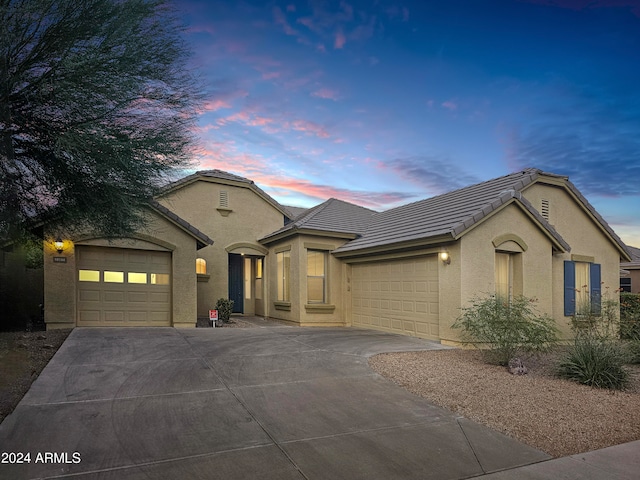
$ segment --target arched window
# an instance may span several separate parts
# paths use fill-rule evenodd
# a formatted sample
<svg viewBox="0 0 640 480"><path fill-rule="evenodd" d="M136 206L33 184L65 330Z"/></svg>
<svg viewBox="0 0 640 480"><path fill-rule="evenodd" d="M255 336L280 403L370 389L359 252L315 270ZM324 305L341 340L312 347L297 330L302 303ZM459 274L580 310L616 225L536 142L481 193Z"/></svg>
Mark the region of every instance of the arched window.
<svg viewBox="0 0 640 480"><path fill-rule="evenodd" d="M206 260L202 258L197 258L196 261L196 273L199 274L205 274L207 273Z"/></svg>

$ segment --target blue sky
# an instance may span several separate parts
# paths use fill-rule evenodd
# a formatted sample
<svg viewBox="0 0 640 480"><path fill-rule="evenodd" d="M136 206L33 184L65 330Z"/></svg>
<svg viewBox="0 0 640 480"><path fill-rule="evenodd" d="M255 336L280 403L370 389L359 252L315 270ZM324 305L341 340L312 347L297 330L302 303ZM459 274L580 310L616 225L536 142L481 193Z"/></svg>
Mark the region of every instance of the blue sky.
<svg viewBox="0 0 640 480"><path fill-rule="evenodd" d="M208 90L209 99L198 120L202 149L196 169L218 168L248 177L283 204L309 207L333 197L381 210L530 167L567 175L627 244L640 246L640 0L441 0L435 1L353 0L227 1L187 0L176 3L188 26L187 37L194 47L194 62Z"/></svg>

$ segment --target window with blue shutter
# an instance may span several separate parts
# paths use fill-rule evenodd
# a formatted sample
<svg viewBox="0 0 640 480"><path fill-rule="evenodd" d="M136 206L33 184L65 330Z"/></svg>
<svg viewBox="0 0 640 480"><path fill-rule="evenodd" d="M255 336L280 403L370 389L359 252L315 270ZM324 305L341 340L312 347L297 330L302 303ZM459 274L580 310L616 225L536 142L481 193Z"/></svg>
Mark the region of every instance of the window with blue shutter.
<svg viewBox="0 0 640 480"><path fill-rule="evenodd" d="M583 278L577 286L576 273L576 262L572 261L564 261L564 316L571 316L576 313L577 291L583 298L585 294L584 289L587 286L583 284L585 279ZM588 288L588 310L593 314L599 315L601 312L601 264L589 263L588 278L589 283ZM581 275L586 274L586 271L583 267ZM583 308L585 302L581 301L580 307ZM582 262L581 265L586 265Z"/></svg>
<svg viewBox="0 0 640 480"><path fill-rule="evenodd" d="M591 311L592 314L600 315L601 311L601 265L593 263L594 264L590 264L590 289Z"/></svg>
<svg viewBox="0 0 640 480"><path fill-rule="evenodd" d="M564 316L571 316L575 314L575 263L572 261L564 261Z"/></svg>

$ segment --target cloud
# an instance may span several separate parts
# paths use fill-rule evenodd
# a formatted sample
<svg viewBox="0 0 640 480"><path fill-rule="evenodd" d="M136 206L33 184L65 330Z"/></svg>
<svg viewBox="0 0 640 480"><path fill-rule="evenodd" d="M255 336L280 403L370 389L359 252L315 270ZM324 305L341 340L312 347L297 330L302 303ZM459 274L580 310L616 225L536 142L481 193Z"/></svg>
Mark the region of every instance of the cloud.
<svg viewBox="0 0 640 480"><path fill-rule="evenodd" d="M290 176L286 171L279 171L272 160L260 155L236 150L236 144L231 141L220 142L212 141L204 147L198 160L199 169L219 169L249 178L283 204L294 203L299 204L303 201L302 197L306 198L306 202L309 206L320 203L332 197L370 208L375 209L385 209L403 202L413 196L407 193L390 191L384 192L371 192L347 189L324 184L315 183L309 180L301 179Z"/></svg>
<svg viewBox="0 0 640 480"><path fill-rule="evenodd" d="M428 194L435 195L444 193L476 183L480 180L474 176L468 174L456 166L455 162L448 158L422 155L424 156L414 156L403 158L397 158L390 161L382 162L378 164L379 168L391 170L402 177L425 190Z"/></svg>
<svg viewBox="0 0 640 480"><path fill-rule="evenodd" d="M344 34L340 28L336 33L335 35L334 44L334 49L342 49L346 43L346 38Z"/></svg>
<svg viewBox="0 0 640 480"><path fill-rule="evenodd" d="M640 94L633 92L628 95L612 96L612 92L596 92L585 89L567 98L554 100L555 108L542 112L537 123L514 125L508 134L506 140L508 158L512 168L536 167L542 170L569 176L571 181L586 195L594 195L617 198L627 195L640 195L640 145L640 137L637 133L640 122Z"/></svg>
<svg viewBox="0 0 640 480"><path fill-rule="evenodd" d="M458 106L454 101L450 100L444 102L440 105L444 108L450 111L454 111L457 110Z"/></svg>
<svg viewBox="0 0 640 480"><path fill-rule="evenodd" d="M314 122L305 120L296 120L290 123L291 129L298 131L301 131L308 134L312 134L320 138L329 138L330 136L326 129L320 125Z"/></svg>
<svg viewBox="0 0 640 480"><path fill-rule="evenodd" d="M323 184L317 184L307 180L300 179L283 176L265 175L259 175L252 179L260 186L282 202L287 204L287 197L293 197L297 194L317 200L317 204L330 198L335 198L369 208L376 209L385 209L392 205L405 201L413 196L404 192L371 192L346 189Z"/></svg>
<svg viewBox="0 0 640 480"><path fill-rule="evenodd" d="M335 91L326 88L322 88L318 90L311 93L312 96L319 98L331 100L336 101L338 100L338 93Z"/></svg>

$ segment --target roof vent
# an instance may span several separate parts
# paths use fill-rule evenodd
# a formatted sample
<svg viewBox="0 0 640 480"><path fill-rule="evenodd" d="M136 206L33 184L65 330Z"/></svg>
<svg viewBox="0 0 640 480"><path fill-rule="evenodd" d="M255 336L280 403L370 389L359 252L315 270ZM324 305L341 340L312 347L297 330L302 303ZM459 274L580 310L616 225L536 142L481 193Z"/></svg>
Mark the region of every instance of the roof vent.
<svg viewBox="0 0 640 480"><path fill-rule="evenodd" d="M545 199L541 199L541 210L540 212L542 216L545 220L549 221L549 200Z"/></svg>
<svg viewBox="0 0 640 480"><path fill-rule="evenodd" d="M226 191L220 191L219 198L219 207L226 208L228 208L228 192Z"/></svg>

